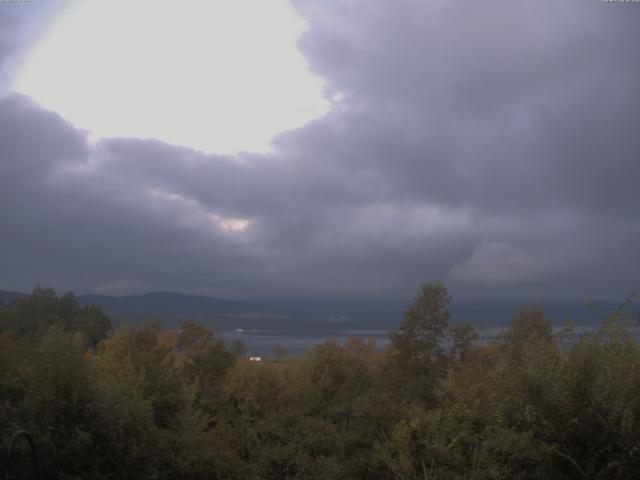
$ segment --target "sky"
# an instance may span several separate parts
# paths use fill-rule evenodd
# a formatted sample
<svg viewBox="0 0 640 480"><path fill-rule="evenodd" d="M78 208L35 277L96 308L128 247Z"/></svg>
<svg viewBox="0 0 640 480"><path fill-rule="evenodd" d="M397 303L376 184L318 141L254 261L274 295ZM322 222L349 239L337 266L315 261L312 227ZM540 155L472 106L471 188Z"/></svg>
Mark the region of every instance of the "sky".
<svg viewBox="0 0 640 480"><path fill-rule="evenodd" d="M389 0L162 2L94 2L99 13L74 0L0 2L0 289L28 291L38 284L79 293L126 294L170 290L229 298L399 299L413 296L422 281L443 281L456 298L531 299L623 299L640 284L640 3L593 0Z"/></svg>

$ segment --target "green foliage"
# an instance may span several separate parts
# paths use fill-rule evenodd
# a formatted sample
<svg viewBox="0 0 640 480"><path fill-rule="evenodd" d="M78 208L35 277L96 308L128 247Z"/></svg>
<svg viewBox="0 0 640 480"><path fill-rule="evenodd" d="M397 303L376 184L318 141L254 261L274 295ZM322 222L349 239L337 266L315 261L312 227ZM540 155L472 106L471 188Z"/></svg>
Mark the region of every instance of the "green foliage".
<svg viewBox="0 0 640 480"><path fill-rule="evenodd" d="M233 365L235 361L235 355L227 349L222 339L216 336L213 331L192 321L185 321L181 325L177 339L176 347L182 352L181 359L181 370L187 381L195 386L196 392L195 400L207 413L214 414L221 400L223 379L224 375Z"/></svg>
<svg viewBox="0 0 640 480"><path fill-rule="evenodd" d="M386 374L395 380L394 384L388 386L394 389L403 389L407 391L409 397L419 399L424 402L432 404L435 398L434 389L438 376L442 374L445 359L442 345L448 329L448 321L451 315L449 307L452 297L442 283L427 283L422 285L420 291L413 304L404 311L404 319L398 331L392 332L390 336L391 349Z"/></svg>
<svg viewBox="0 0 640 480"><path fill-rule="evenodd" d="M82 473L93 469L87 458L92 450L92 426L95 420L93 387L90 381L88 369L82 353L64 333L60 325L50 328L36 345L18 344L7 346L13 357L8 364L11 369L3 379L3 394L10 394L2 400L2 423L4 435L18 427L27 429L37 437L39 448L42 452L45 467L58 468L66 472L68 478L81 478ZM26 356L16 356L27 352Z"/></svg>
<svg viewBox="0 0 640 480"><path fill-rule="evenodd" d="M453 358L466 363L472 361L472 357L479 338L479 334L473 326L468 324L462 324L449 327L449 333L451 345L450 353Z"/></svg>
<svg viewBox="0 0 640 480"><path fill-rule="evenodd" d="M404 311L404 320L399 330L391 334L390 338L402 361L408 366L419 368L430 363L431 356L440 351L440 343L445 334L451 314L449 307L452 298L442 283L427 283L422 285L420 291L413 304Z"/></svg>
<svg viewBox="0 0 640 480"><path fill-rule="evenodd" d="M342 345L331 339L304 356L255 364L231 352L213 330L186 320L177 331L163 331L157 322L110 331L106 317L96 309L79 307L71 293L58 298L51 290L35 289L34 296L0 307L0 433L4 441L15 429L26 428L34 434L46 471L62 479L478 479L634 479L640 469L640 346L624 324L619 310L596 331L581 337L568 327L558 338L541 309L518 311L510 326L493 341L480 342L476 331L469 325L448 326L450 296L442 284L426 284L405 314L405 320L385 350L357 338Z"/></svg>
<svg viewBox="0 0 640 480"><path fill-rule="evenodd" d="M5 305L0 303L0 331L11 331L22 337L41 338L53 325L60 325L68 332L78 333L83 342L90 346L94 347L104 338L111 329L111 321L98 307L91 305L80 307L73 293L69 292L59 297L52 289L38 287L33 290L31 295L24 298L20 298Z"/></svg>

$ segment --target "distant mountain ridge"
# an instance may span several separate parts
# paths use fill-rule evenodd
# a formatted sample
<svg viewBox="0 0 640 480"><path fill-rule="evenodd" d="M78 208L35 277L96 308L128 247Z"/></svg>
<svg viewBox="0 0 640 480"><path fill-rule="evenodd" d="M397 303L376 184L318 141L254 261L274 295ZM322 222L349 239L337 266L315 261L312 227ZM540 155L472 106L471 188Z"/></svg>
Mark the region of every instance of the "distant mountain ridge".
<svg viewBox="0 0 640 480"><path fill-rule="evenodd" d="M277 300L230 300L204 296L169 292L152 292L138 295L114 296L90 294L76 296L81 305L95 304L110 316L115 325L126 323L138 324L150 320L159 320L169 328L176 327L183 319L193 319L217 329L290 329L321 330L380 329L394 329L402 322L402 313L409 302L373 300L369 301ZM574 300L541 302L512 300L454 300L452 307L452 323L466 322L479 326L492 326L507 325L519 309L541 306L553 323L557 325L570 318L578 324L596 324L617 306L616 302L596 301L600 313L593 310L584 302ZM24 297L25 293L0 290L0 301L9 302ZM640 306L636 304L630 307L633 318L638 318Z"/></svg>
<svg viewBox="0 0 640 480"><path fill-rule="evenodd" d="M303 322L305 328L328 329L335 329L336 324L360 325L372 320L376 325L383 324L396 325L401 319L403 304L396 302L376 302L372 304L353 302L339 302L284 300L230 300L204 296L165 292L154 292L145 294L118 297L101 295L78 295L79 303L97 305L117 323L129 321L136 323L140 321L158 319L169 325L175 325L180 321L187 318L202 322L217 328L257 328L286 329L299 328Z"/></svg>
<svg viewBox="0 0 640 480"><path fill-rule="evenodd" d="M10 302L14 300L28 296L27 294L21 292L13 291L0 290L0 303L6 302Z"/></svg>

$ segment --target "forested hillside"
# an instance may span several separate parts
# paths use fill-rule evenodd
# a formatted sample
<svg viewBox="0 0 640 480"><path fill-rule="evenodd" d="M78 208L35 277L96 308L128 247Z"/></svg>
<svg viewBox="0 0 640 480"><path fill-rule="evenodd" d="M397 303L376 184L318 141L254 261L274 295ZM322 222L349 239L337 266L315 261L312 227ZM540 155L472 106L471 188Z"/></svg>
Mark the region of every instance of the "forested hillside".
<svg viewBox="0 0 640 480"><path fill-rule="evenodd" d="M449 325L451 297L443 285L424 284L384 349L375 349L373 343L354 339L343 346L332 340L318 346L303 357L250 363L239 348L229 349L214 331L191 321L182 322L181 329L166 331L157 323L112 330L109 319L96 307L80 307L72 293L58 296L51 290L37 289L30 296L0 302L0 433L4 447L12 432L25 428L35 439L44 476L63 479L557 479L637 478L640 467L640 347L624 327L624 309L615 310L596 332L575 336L569 324L562 335L555 335L542 310L520 310L509 327L490 341L481 342L472 325ZM10 465L3 458L0 472L28 468L26 454Z"/></svg>

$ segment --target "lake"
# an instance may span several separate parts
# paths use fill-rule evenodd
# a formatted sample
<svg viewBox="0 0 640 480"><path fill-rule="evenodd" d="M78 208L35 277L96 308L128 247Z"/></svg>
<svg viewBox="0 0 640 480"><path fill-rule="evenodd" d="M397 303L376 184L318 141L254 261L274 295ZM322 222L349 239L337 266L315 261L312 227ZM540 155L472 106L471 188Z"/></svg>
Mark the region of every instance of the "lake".
<svg viewBox="0 0 640 480"><path fill-rule="evenodd" d="M374 339L378 348L382 348L388 344L389 330L372 329L354 330L317 331L291 330L278 330L237 329L218 332L229 346L238 341L243 342L249 354L259 356L275 356L275 349L283 349L288 356L299 356L316 346L334 337L340 344L344 344L348 339L353 338ZM486 326L478 328L481 341L488 341L505 328L502 324L498 326ZM597 329L598 325L594 324L575 326L575 335L580 337ZM632 325L629 330L636 340L640 340L640 325ZM554 326L554 333L558 334L564 328L561 326Z"/></svg>
<svg viewBox="0 0 640 480"><path fill-rule="evenodd" d="M227 344L231 345L237 341L243 341L250 355L265 356L271 356L275 355L274 349L284 349L289 356L298 356L303 354L313 347L335 337L339 344L343 344L350 338L375 339L377 347L384 347L388 342L388 331L384 330L329 331L317 332L286 330L271 331L267 330L228 330L219 332Z"/></svg>

